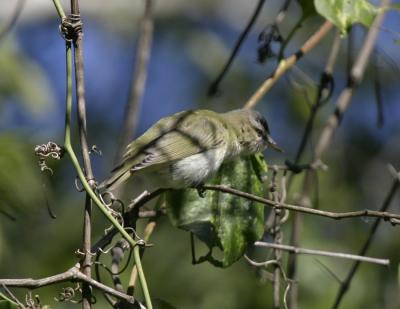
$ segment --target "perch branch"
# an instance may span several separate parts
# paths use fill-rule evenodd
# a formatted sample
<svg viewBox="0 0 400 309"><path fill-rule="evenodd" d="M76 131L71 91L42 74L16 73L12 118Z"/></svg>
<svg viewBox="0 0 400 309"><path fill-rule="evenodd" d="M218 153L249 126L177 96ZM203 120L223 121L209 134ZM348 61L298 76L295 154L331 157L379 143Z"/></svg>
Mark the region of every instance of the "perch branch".
<svg viewBox="0 0 400 309"><path fill-rule="evenodd" d="M374 217L381 218L394 224L399 224L400 214L392 214L394 213L376 211L367 209L358 211L344 212L338 213L336 212L324 211L296 205L277 203L271 200L267 199L245 192L238 190L222 185L204 185L204 189L208 190L217 191L227 193L241 197L257 202L261 203L265 205L279 209L285 209L299 212L309 214L325 217L337 220L348 218L363 217Z"/></svg>

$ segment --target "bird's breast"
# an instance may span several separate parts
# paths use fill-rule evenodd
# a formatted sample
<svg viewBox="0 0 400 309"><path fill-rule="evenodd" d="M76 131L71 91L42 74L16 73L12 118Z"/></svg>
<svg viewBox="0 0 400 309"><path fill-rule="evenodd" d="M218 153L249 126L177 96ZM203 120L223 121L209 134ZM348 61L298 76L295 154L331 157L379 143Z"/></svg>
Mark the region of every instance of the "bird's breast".
<svg viewBox="0 0 400 309"><path fill-rule="evenodd" d="M184 158L172 164L169 168L171 183L171 187L178 188L192 186L196 186L207 180L211 175L217 171L223 162L225 157L226 151L226 147L220 147L222 148L213 149Z"/></svg>

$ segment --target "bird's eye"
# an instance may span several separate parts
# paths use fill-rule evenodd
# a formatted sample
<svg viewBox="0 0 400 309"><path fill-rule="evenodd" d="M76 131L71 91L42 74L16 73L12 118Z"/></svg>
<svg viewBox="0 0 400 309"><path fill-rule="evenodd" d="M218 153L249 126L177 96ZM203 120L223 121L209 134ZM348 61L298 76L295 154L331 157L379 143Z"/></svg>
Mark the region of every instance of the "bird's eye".
<svg viewBox="0 0 400 309"><path fill-rule="evenodd" d="M264 133L263 130L259 129L260 128L255 128L255 130L258 136L263 138L264 137Z"/></svg>

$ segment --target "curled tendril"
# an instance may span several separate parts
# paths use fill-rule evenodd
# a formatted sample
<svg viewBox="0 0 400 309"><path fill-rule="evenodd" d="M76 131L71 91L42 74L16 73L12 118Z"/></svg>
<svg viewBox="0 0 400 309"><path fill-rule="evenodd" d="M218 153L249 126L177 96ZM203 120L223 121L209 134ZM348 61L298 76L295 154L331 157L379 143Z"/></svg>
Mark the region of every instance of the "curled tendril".
<svg viewBox="0 0 400 309"><path fill-rule="evenodd" d="M99 197L101 201L105 206L110 207L111 207L113 202L116 199L112 192L107 191L99 195ZM109 202L105 201L107 200L109 200ZM108 199L107 198L108 196Z"/></svg>
<svg viewBox="0 0 400 309"><path fill-rule="evenodd" d="M84 191L84 187L82 186L79 178L77 177L76 176L74 181L75 187L78 192L82 192Z"/></svg>
<svg viewBox="0 0 400 309"><path fill-rule="evenodd" d="M36 145L34 149L35 155L39 157L39 165L40 169L42 172L46 171L46 170L50 172L52 176L53 172L52 169L47 166L46 161L47 158L52 158L57 160L61 159L65 152L64 148L56 143L51 141L50 140L47 144L37 145Z"/></svg>
<svg viewBox="0 0 400 309"><path fill-rule="evenodd" d="M81 249L76 249L78 250L74 250L76 251L74 252L77 257L80 258L86 255ZM92 251L87 250L87 254L88 254L93 257L96 256L96 253L90 252Z"/></svg>
<svg viewBox="0 0 400 309"><path fill-rule="evenodd" d="M62 289L62 292L59 293L59 296L54 298L56 302L63 302L80 303L81 301L81 299L77 300L78 299L75 299L77 293L79 293L81 297L82 295L82 289L80 285L78 283L75 288L71 287L67 287Z"/></svg>
<svg viewBox="0 0 400 309"><path fill-rule="evenodd" d="M89 154L93 154L92 153L99 155L97 156L102 156L102 152L101 149L98 148L97 145L92 145L91 150L90 148Z"/></svg>

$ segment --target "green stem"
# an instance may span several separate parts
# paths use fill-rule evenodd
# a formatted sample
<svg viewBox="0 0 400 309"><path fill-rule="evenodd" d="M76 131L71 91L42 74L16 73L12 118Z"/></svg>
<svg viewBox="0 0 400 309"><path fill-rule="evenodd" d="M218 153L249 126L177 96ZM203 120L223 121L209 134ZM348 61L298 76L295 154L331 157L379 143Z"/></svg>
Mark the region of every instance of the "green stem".
<svg viewBox="0 0 400 309"><path fill-rule="evenodd" d="M65 129L64 147L68 154L74 166L80 180L84 188L87 192L91 198L101 211L106 217L116 228L128 242L134 248L137 244L126 231L119 223L110 213L106 207L100 200L96 194L95 194L87 181L83 172L80 166L79 162L71 144L71 139L70 126L71 122L72 102L72 51L70 42L66 42L66 59L67 83L66 106Z"/></svg>
<svg viewBox="0 0 400 309"><path fill-rule="evenodd" d="M14 301L8 297L4 294L0 292L0 300L4 300L9 302L10 303L12 304L10 305L18 306L18 304ZM8 306L3 307L5 308Z"/></svg>
<svg viewBox="0 0 400 309"><path fill-rule="evenodd" d="M140 255L140 248L139 246L135 246L133 250L134 250L134 257L136 264L138 272L140 282L142 289L146 302L147 308L149 309L153 309L150 296L146 280L141 262Z"/></svg>
<svg viewBox="0 0 400 309"><path fill-rule="evenodd" d="M58 14L60 18L65 18L66 16L66 15L59 0L53 0L53 2L54 4Z"/></svg>
<svg viewBox="0 0 400 309"><path fill-rule="evenodd" d="M66 42L66 70L67 82L66 86L67 90L66 97L66 108L65 125L64 146L74 166L80 180L87 193L99 209L129 243L135 252L134 257L138 270L139 278L148 309L152 309L152 305L150 296L145 277L141 263L139 251L139 247L135 241L111 214L92 189L87 181L71 144L71 125L72 103L72 57L72 53L71 42ZM53 0L60 17L65 17L65 14L58 0Z"/></svg>

